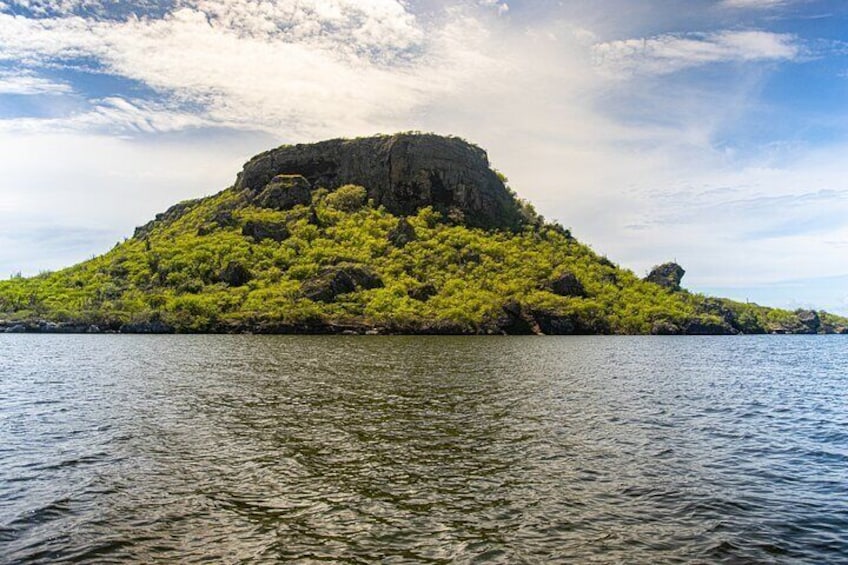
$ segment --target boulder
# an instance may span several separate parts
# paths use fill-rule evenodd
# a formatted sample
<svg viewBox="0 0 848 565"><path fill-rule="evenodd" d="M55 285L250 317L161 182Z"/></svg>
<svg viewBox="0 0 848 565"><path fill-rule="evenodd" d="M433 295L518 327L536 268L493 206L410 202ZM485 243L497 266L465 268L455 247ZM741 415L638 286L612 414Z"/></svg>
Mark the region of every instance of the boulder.
<svg viewBox="0 0 848 565"><path fill-rule="evenodd" d="M212 216L211 221L214 226L220 228L233 227L238 223L231 210L223 209L218 211Z"/></svg>
<svg viewBox="0 0 848 565"><path fill-rule="evenodd" d="M586 297L586 291L582 284L575 274L569 271L564 271L555 277L550 283L550 288L553 293L561 296Z"/></svg>
<svg viewBox="0 0 848 565"><path fill-rule="evenodd" d="M270 239L279 242L286 239L291 235L285 223L262 220L248 220L244 225L242 229L242 235L250 237L257 243L267 239Z"/></svg>
<svg viewBox="0 0 848 565"><path fill-rule="evenodd" d="M337 296L360 290L383 287L383 283L379 276L368 268L363 266L348 264L341 264L324 268L315 276L305 281L302 285L303 296L313 301L328 302L334 301Z"/></svg>
<svg viewBox="0 0 848 565"><path fill-rule="evenodd" d="M291 209L298 205L310 205L312 200L310 182L301 175L280 174L273 177L261 190L253 200L257 206L281 211Z"/></svg>
<svg viewBox="0 0 848 565"><path fill-rule="evenodd" d="M686 271L679 265L673 262L668 262L654 267L651 271L643 280L653 283L673 291L680 291L680 283Z"/></svg>
<svg viewBox="0 0 848 565"><path fill-rule="evenodd" d="M335 139L317 143L284 146L258 155L249 161L238 176L235 188L257 196L279 175L300 175L313 185L333 190L347 184L361 185L367 188L369 198L395 215L410 215L429 205L446 215L452 208L461 211L467 225L491 229L518 229L523 223L518 204L497 174L490 168L485 151L461 139L430 134L403 133L394 135L351 139Z"/></svg>
<svg viewBox="0 0 848 565"><path fill-rule="evenodd" d="M245 285L252 279L252 275L248 269L238 261L230 261L220 273L218 279L230 286L236 287Z"/></svg>
<svg viewBox="0 0 848 565"><path fill-rule="evenodd" d="M407 294L411 298L425 303L428 299L437 294L437 290L433 284L425 283L409 289Z"/></svg>

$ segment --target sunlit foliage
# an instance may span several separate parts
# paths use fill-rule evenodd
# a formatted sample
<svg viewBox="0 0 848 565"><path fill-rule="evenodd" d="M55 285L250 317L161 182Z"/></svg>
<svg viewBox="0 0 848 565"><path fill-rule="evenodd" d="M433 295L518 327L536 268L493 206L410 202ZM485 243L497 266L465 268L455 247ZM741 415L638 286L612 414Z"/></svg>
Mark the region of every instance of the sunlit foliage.
<svg viewBox="0 0 848 565"><path fill-rule="evenodd" d="M405 329L447 326L471 333L491 327L508 301L516 301L529 309L571 318L582 327L613 333L651 333L663 328L682 328L689 322L720 323L722 308L731 309L750 331L768 331L793 313L711 299L683 292L672 292L643 281L629 271L620 269L571 237L561 226L544 223L527 204L526 215L539 219L519 233L473 229L456 224L428 207L408 218L416 237L400 248L391 244L388 235L398 224L398 217L367 203L365 188L349 185L330 192L315 193L312 205L281 212L247 205L232 188L188 207L179 217L163 219L103 255L61 271L0 282L0 316L10 320L72 321L117 327L122 324L161 321L181 331L227 331L274 324L355 323ZM316 302L304 297L303 284L336 265L363 265L378 276L383 286L347 291L326 302ZM549 290L548 283L564 270L575 274L585 290L585 297L559 296ZM277 226L276 237L265 238L244 226ZM234 283L231 273L234 269L242 276Z"/></svg>

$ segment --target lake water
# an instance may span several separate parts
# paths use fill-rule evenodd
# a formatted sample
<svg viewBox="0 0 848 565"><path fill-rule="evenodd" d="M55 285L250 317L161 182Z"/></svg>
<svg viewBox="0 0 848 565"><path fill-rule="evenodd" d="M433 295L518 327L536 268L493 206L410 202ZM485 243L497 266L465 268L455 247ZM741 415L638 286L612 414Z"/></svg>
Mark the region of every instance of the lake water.
<svg viewBox="0 0 848 565"><path fill-rule="evenodd" d="M848 563L848 339L844 336L637 337L408 337L0 335L0 562L274 562L278 561L488 563L621 562Z"/></svg>

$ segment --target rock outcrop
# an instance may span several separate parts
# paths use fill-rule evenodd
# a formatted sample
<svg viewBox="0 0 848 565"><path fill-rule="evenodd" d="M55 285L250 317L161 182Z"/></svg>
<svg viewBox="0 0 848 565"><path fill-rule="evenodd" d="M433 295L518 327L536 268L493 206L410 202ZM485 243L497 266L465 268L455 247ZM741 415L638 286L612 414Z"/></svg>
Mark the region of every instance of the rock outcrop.
<svg viewBox="0 0 848 565"><path fill-rule="evenodd" d="M680 291L680 283L686 271L679 265L673 262L668 262L654 267L648 275L643 280L654 283L670 290L675 291Z"/></svg>
<svg viewBox="0 0 848 565"><path fill-rule="evenodd" d="M252 275L248 268L236 261L230 261L224 268L219 275L219 280L230 286L236 287L245 285L252 279Z"/></svg>
<svg viewBox="0 0 848 565"><path fill-rule="evenodd" d="M309 205L311 201L311 185L302 175L280 174L272 178L255 198L255 203L261 207L283 211L288 210L298 205Z"/></svg>
<svg viewBox="0 0 848 565"><path fill-rule="evenodd" d="M236 180L236 189L246 191L254 198L260 198L283 175L300 175L315 189L321 187L332 190L348 184L362 185L368 189L368 198L395 214L409 216L425 206L432 206L441 212L461 211L467 225L489 229L517 229L523 222L518 204L495 172L490 169L485 151L461 139L430 134L407 134L351 139L335 139L312 144L302 144L285 146L257 155L246 164Z"/></svg>
<svg viewBox="0 0 848 565"><path fill-rule="evenodd" d="M817 333L821 327L821 320L817 312L812 310L797 310L796 314L800 323L805 327L807 331L802 333Z"/></svg>
<svg viewBox="0 0 848 565"><path fill-rule="evenodd" d="M349 293L359 289L368 289L379 288L383 286L382 280L368 267L352 264L344 263L322 269L317 275L305 281L302 286L303 296L311 300L321 302L330 302L340 295Z"/></svg>
<svg viewBox="0 0 848 565"><path fill-rule="evenodd" d="M561 296L584 297L586 296L585 288L575 274L570 271L564 271L555 277L550 283L550 288L553 293Z"/></svg>
<svg viewBox="0 0 848 565"><path fill-rule="evenodd" d="M823 324L821 318L817 312L813 310L809 310L799 309L794 312L794 317L776 322L768 328L771 333L784 334L806 334L829 333L844 333L844 328L839 328L830 326Z"/></svg>
<svg viewBox="0 0 848 565"><path fill-rule="evenodd" d="M288 238L290 236L286 223L262 220L248 220L244 225L242 229L242 235L252 238L254 242L260 242L266 239L270 239L279 242Z"/></svg>

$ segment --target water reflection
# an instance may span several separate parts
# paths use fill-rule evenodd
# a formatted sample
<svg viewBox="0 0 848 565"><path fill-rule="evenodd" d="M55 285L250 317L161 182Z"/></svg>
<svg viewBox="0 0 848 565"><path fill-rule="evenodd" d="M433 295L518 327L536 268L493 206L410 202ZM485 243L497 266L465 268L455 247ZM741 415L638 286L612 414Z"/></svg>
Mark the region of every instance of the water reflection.
<svg viewBox="0 0 848 565"><path fill-rule="evenodd" d="M840 369L848 358L841 338L516 338L236 336L23 336L0 337L0 400L0 547L0 558L10 561L85 560L276 561L282 559L349 561L484 562L660 561L837 561L848 552L848 417L845 410L846 384Z"/></svg>

